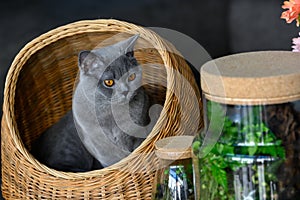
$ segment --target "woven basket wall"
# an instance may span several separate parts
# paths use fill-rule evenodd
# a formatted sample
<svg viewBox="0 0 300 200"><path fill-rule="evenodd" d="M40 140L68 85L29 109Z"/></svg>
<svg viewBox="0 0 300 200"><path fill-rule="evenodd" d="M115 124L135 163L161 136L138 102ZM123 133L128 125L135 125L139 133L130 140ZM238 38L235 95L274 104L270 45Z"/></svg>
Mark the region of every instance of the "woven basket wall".
<svg viewBox="0 0 300 200"><path fill-rule="evenodd" d="M66 199L70 198L77 199L151 199L152 183L157 162L153 152L155 141L166 136L189 134L195 134L202 126L201 108L200 94L190 68L182 58L173 46L148 29L125 22L114 20L88 20L74 23L52 30L28 43L16 56L7 75L4 94L3 115L1 128L2 146L1 150L2 156L2 192L5 199ZM117 39L139 33L140 37L137 42L135 54L140 64L145 64L143 78L148 83L146 87L152 98L163 104L164 109L152 131L142 144L130 155L114 165L104 169L81 173L67 173L54 170L38 162L29 152L33 141L44 131L60 119L71 107L73 89L78 70L77 63L78 51L91 49L106 44L101 42L118 34Z"/></svg>

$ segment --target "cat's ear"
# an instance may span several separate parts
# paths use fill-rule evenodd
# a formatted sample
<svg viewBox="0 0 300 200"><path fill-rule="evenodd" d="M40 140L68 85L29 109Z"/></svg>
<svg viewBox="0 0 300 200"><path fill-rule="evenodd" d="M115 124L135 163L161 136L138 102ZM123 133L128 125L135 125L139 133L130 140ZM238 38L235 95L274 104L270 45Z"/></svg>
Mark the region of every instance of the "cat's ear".
<svg viewBox="0 0 300 200"><path fill-rule="evenodd" d="M97 55L90 51L81 51L78 56L78 63L79 69L85 73L86 74L93 74L93 73L98 66L98 65L100 61Z"/></svg>
<svg viewBox="0 0 300 200"><path fill-rule="evenodd" d="M81 51L80 53L79 51L78 62L80 69L82 67L84 62L88 55L89 55L90 51Z"/></svg>
<svg viewBox="0 0 300 200"><path fill-rule="evenodd" d="M130 57L134 57L134 51L129 51L131 52L127 52L125 55L130 58Z"/></svg>
<svg viewBox="0 0 300 200"><path fill-rule="evenodd" d="M136 42L139 37L139 34L135 34L137 35L132 36L125 41L126 43L126 48L124 49L124 53L127 55L125 56L132 57L134 56L134 47Z"/></svg>

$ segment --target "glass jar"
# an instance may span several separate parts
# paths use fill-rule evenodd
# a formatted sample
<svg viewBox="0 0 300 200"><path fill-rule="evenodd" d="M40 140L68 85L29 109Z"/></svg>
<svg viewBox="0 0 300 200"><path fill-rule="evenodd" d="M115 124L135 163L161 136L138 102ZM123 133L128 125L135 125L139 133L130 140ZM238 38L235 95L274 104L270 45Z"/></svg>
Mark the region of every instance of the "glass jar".
<svg viewBox="0 0 300 200"><path fill-rule="evenodd" d="M256 200L299 199L300 195L300 85L300 54L292 52L276 51L244 53L224 57L205 63L201 69L201 83L203 94L203 98L205 122L205 128L195 139L192 146L196 191L196 199L207 200L213 199L218 200L225 199L234 200Z"/></svg>
<svg viewBox="0 0 300 200"><path fill-rule="evenodd" d="M155 175L152 192L152 199L159 200L187 200L194 199L193 171L192 165L191 152L191 145L193 141L194 137L192 136L172 136L160 140L155 143L155 153L159 160L159 165Z"/></svg>

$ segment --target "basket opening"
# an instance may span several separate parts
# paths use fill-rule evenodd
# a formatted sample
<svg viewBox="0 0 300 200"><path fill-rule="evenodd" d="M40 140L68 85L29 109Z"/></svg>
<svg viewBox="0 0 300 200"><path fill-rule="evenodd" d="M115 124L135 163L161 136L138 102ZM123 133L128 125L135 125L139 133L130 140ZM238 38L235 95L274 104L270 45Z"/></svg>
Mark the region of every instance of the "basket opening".
<svg viewBox="0 0 300 200"><path fill-rule="evenodd" d="M60 119L65 113L71 109L73 89L78 70L77 63L77 56L80 51L94 48L100 44L105 46L105 43L100 42L119 34L116 32L100 33L84 33L66 37L48 45L31 55L22 68L17 82L16 93L15 112L18 129L22 140L27 149L31 150L31 144L48 128ZM155 48L138 48L148 42L140 38L137 43L136 47L135 56L140 64L144 65L144 79L151 79L148 84L144 85L148 94L155 103L164 104L166 93L166 87L156 84L167 80L167 74L163 66L163 62L158 52ZM159 81L154 79L161 79Z"/></svg>

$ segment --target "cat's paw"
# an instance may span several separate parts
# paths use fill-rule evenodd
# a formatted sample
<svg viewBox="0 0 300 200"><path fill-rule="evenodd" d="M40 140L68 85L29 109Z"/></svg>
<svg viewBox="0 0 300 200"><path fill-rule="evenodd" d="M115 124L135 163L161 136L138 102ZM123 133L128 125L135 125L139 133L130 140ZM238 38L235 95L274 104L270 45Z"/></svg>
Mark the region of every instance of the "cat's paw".
<svg viewBox="0 0 300 200"><path fill-rule="evenodd" d="M164 114L162 113L163 111L163 106L158 104L155 104L151 106L149 110L150 124L153 127L156 123L161 114Z"/></svg>

